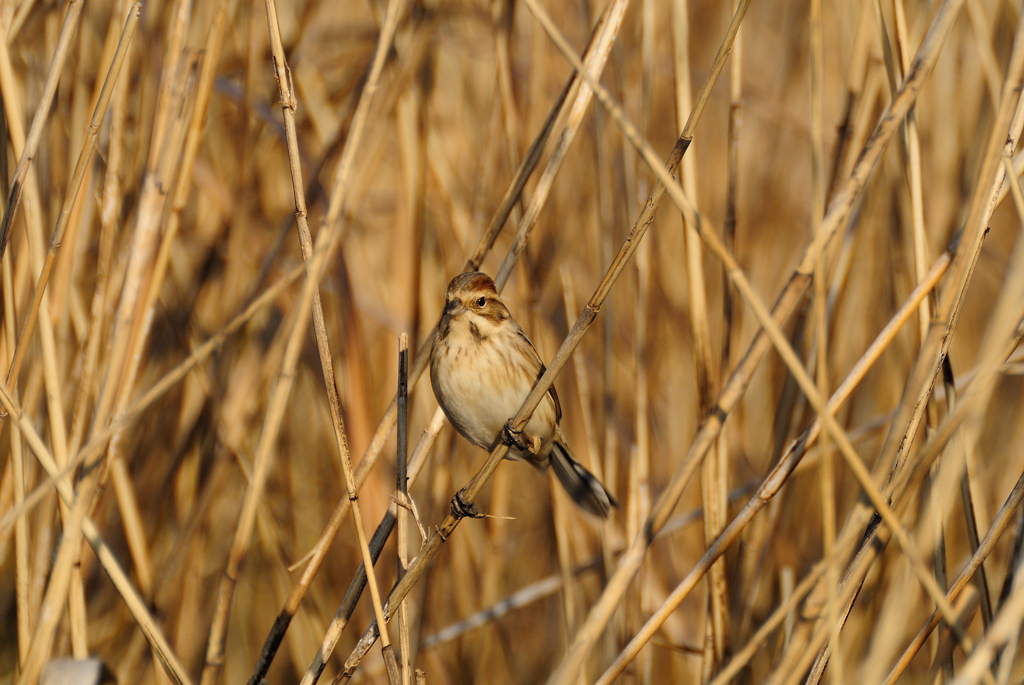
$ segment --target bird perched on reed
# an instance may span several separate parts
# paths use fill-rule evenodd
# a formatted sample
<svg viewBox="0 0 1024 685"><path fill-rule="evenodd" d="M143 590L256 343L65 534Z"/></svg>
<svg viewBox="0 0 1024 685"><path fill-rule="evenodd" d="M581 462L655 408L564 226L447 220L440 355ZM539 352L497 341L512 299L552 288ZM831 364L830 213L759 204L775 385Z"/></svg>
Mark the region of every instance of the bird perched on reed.
<svg viewBox="0 0 1024 685"><path fill-rule="evenodd" d="M470 272L455 277L448 285L445 305L431 353L430 379L435 396L447 418L457 431L474 445L489 450L503 440L511 444L506 458L527 461L542 471L550 467L573 500L584 509L600 517L607 517L616 501L599 480L574 458L559 428L561 410L555 388L551 387L520 435L506 427L506 422L515 415L545 368L535 348L499 297L492 279L484 273Z"/></svg>

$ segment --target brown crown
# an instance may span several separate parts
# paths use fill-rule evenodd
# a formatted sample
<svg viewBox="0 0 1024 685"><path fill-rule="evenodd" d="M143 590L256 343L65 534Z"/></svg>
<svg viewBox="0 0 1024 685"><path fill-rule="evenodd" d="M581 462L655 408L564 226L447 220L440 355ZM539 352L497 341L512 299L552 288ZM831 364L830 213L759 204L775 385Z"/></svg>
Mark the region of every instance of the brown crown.
<svg viewBox="0 0 1024 685"><path fill-rule="evenodd" d="M449 298L458 294L467 293L487 292L497 295L495 285L492 279L484 273L480 272L468 272L459 275L452 279L447 288L447 294Z"/></svg>

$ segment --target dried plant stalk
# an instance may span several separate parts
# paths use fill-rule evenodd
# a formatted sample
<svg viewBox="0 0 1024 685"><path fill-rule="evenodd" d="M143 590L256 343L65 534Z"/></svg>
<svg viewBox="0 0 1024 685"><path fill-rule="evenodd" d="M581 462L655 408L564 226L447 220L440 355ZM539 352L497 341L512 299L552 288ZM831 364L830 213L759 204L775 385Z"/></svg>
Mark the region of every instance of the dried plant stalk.
<svg viewBox="0 0 1024 685"><path fill-rule="evenodd" d="M19 160L7 193L3 216L0 220L0 257L5 251L10 239L11 225L27 184L34 183L28 176L31 163L39 143L66 60L70 52L71 44L76 32L83 7L84 0L71 0L68 4L61 31L53 58L50 63L39 104L21 150L16 150L15 154ZM11 86L9 58L6 44L3 50L3 64L0 69L5 85L4 100L10 102ZM8 118L21 125L19 117Z"/></svg>
<svg viewBox="0 0 1024 685"><path fill-rule="evenodd" d="M510 673L543 682L567 651L585 665L563 681L805 683L923 681L957 677L979 643L969 677L1007 683L1020 664L1016 631L994 628L1020 577L1019 488L1003 476L1019 473L1021 317L1003 305L1019 275L1013 253L1024 205L1017 154L1014 31L1019 9L976 0L925 5L888 0L803 5L641 1L612 40L601 34L622 4L570 4L510 3L407 2L387 56L379 55L388 3L276 2L273 27L264 2L174 0L143 16L111 93L109 128L97 108L131 0L81 3L70 35L68 3L0 2L0 84L12 153L0 156L3 187L23 161L21 206L9 208L0 357L13 372L5 388L16 416L0 449L0 559L14 636L0 647L2 664L87 655L103 659L121 682L171 682L158 654L166 647L186 677L199 677L211 628L226 636L216 678L285 681L321 671L339 647L347 655L375 616L364 557L385 592L405 564L406 622L391 624L400 679L496 684ZM588 518L528 467L502 464L475 503L490 519L464 528L430 563L395 559L390 535L413 508L440 525L454 493L487 458L453 434L423 380L443 286L457 270L510 271L503 297L546 359L577 320L576 287L594 293L658 178L677 206L654 215L625 283L603 294L599 339L581 343L562 388L564 430L586 467L618 494L623 508L601 523ZM412 339L401 443L423 430L406 463L407 499L391 471L399 400L392 342L405 330ZM354 454L349 472L371 531L341 532L352 507L338 445L332 387ZM227 613L208 600L236 535L251 531ZM371 650L354 678L384 682L386 662ZM673 141L684 150L697 135L672 181L662 168ZM598 44L610 60L601 74L562 55L593 55ZM826 472L838 448L859 474ZM321 227L299 225L298 195ZM1004 577L999 598L988 596L985 574ZM727 585L703 578L716 563L727 567ZM277 110L282 79L298 107ZM324 327L307 327L319 294ZM877 521L861 482L889 519ZM100 558L80 545L91 532ZM686 75L700 73L691 103ZM760 299L782 292L773 312Z"/></svg>
<svg viewBox="0 0 1024 685"><path fill-rule="evenodd" d="M256 508L268 475L270 460L294 377L294 372L307 322L306 317L298 316L290 333L278 377L265 418L265 427L255 457L254 475L244 501L226 571L219 589L215 618L208 637L202 684L211 685L219 680L223 658L229 612L240 566L247 550L255 521ZM370 106L376 93L385 58L396 28L401 0L389 2L388 18L379 38L367 84L363 91L342 159L336 172L329 207L311 252L307 258L307 276L299 301L299 312L312 307L328 257L336 247L336 237L340 232L338 225L351 178L354 156L364 129ZM364 550L366 545L361 522L353 517ZM354 478L345 478L350 494L356 492ZM343 462L348 454L347 448L340 448Z"/></svg>

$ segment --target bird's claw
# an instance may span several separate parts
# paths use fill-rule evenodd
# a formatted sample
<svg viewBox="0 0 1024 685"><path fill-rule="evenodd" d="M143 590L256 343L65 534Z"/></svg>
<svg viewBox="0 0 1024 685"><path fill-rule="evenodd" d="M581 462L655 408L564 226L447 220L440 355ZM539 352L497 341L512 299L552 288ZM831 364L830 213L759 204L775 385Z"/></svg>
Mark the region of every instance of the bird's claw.
<svg viewBox="0 0 1024 685"><path fill-rule="evenodd" d="M465 518L481 519L485 517L479 510L475 503L465 501L462 496L462 492L458 491L454 496L451 501L450 509L453 516L460 519Z"/></svg>
<svg viewBox="0 0 1024 685"><path fill-rule="evenodd" d="M512 425L511 420L504 425L502 433L502 442L509 447L514 447L520 451L527 450L528 446L526 440L524 440L524 431L515 429Z"/></svg>

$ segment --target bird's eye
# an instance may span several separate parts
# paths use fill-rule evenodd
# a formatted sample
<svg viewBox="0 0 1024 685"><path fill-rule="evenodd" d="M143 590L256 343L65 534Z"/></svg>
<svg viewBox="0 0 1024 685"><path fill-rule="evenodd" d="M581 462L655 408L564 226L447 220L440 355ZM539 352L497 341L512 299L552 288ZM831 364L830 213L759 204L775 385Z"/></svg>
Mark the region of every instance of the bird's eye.
<svg viewBox="0 0 1024 685"><path fill-rule="evenodd" d="M482 307L486 304L486 297L482 297L477 300L477 306Z"/></svg>

